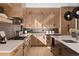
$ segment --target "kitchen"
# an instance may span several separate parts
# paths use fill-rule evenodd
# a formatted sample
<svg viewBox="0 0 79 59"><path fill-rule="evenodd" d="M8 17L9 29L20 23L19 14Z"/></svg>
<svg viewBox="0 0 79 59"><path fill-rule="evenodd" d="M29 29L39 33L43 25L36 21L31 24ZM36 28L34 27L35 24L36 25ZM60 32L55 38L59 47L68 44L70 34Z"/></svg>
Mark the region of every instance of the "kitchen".
<svg viewBox="0 0 79 59"><path fill-rule="evenodd" d="M79 4L77 3L44 3L46 4L42 3L32 3L34 4L30 3L0 3L0 56L77 56L79 55L78 38L79 32L78 28L79 28L78 20L79 12L79 6L78 8Z"/></svg>

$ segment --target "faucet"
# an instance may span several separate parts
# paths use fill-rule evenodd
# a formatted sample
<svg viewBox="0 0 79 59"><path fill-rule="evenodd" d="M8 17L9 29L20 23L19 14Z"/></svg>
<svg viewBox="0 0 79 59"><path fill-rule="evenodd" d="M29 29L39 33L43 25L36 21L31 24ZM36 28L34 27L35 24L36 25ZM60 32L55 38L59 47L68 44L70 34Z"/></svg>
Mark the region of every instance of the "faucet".
<svg viewBox="0 0 79 59"><path fill-rule="evenodd" d="M76 40L77 42L79 38L79 34L77 32L76 34Z"/></svg>
<svg viewBox="0 0 79 59"><path fill-rule="evenodd" d="M76 37L76 41L78 41L78 37Z"/></svg>

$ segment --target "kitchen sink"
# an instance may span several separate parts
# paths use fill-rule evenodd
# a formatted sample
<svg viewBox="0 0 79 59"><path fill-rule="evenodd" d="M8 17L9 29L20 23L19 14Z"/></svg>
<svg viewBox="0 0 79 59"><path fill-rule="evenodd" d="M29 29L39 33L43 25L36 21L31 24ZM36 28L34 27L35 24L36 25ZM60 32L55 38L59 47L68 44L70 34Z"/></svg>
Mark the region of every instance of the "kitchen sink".
<svg viewBox="0 0 79 59"><path fill-rule="evenodd" d="M76 41L70 40L61 40L67 43L78 43Z"/></svg>

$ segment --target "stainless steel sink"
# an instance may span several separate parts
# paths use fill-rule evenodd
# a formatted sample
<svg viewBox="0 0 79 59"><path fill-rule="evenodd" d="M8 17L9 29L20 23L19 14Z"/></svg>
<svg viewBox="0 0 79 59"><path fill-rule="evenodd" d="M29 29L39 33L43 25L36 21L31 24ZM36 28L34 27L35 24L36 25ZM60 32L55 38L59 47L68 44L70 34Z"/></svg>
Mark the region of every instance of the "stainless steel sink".
<svg viewBox="0 0 79 59"><path fill-rule="evenodd" d="M76 41L70 40L61 40L67 43L78 43Z"/></svg>

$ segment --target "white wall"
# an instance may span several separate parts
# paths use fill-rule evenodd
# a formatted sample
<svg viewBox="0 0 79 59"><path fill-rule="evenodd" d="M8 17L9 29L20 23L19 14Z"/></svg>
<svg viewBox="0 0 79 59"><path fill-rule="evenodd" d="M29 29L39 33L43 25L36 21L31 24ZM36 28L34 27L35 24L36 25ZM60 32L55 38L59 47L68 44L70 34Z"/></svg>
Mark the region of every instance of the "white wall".
<svg viewBox="0 0 79 59"><path fill-rule="evenodd" d="M0 22L0 31L5 31L5 32L7 39L14 37L16 34L16 30L20 30L20 25L14 25L6 23L4 23Z"/></svg>
<svg viewBox="0 0 79 59"><path fill-rule="evenodd" d="M79 6L79 3L26 3L26 7L29 8L58 8L64 6Z"/></svg>

